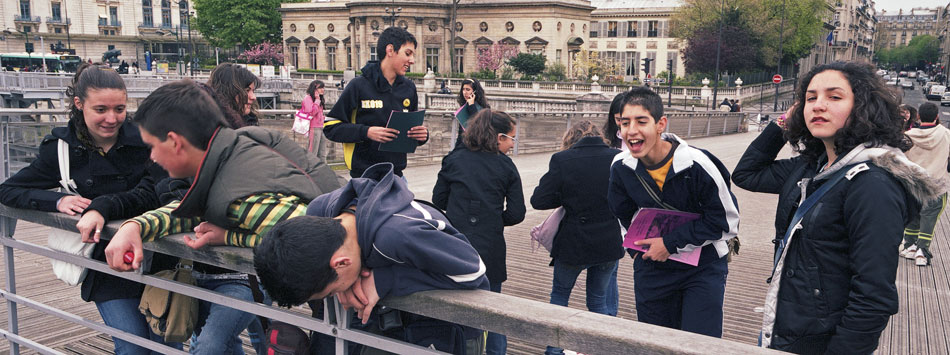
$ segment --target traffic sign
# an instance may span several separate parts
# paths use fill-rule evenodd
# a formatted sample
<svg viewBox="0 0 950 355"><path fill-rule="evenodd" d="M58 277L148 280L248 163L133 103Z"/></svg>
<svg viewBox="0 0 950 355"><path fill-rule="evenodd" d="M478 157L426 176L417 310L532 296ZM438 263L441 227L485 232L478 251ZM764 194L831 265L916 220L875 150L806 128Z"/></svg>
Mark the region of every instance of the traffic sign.
<svg viewBox="0 0 950 355"><path fill-rule="evenodd" d="M775 84L778 84L782 82L783 81L783 77L779 74L775 74L772 78L772 82Z"/></svg>

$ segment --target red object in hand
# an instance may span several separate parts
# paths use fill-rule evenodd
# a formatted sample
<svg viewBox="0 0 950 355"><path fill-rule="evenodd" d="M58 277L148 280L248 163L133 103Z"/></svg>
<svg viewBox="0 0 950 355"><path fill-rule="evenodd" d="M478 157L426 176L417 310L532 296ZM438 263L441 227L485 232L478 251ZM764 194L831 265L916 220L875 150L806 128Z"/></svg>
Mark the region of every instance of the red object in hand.
<svg viewBox="0 0 950 355"><path fill-rule="evenodd" d="M134 254L131 252L126 252L123 257L123 261L127 264L132 264L132 263L134 259Z"/></svg>

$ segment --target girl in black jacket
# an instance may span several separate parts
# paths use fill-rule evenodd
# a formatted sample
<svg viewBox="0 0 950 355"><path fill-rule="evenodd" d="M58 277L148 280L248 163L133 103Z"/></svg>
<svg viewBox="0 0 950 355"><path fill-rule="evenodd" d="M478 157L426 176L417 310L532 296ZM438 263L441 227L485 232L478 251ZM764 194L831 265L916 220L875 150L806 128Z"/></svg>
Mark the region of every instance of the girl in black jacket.
<svg viewBox="0 0 950 355"><path fill-rule="evenodd" d="M555 236L551 255L554 268L550 303L567 307L569 299L577 278L582 271L587 270L586 302L589 311L609 315L609 286L618 262L623 255L620 223L608 208L607 197L611 163L620 150L608 147L598 128L592 122L584 120L575 124L565 133L561 152L555 153L551 159L548 172L542 177L531 198L533 208L540 210L563 207L566 211ZM561 349L548 347L546 354L563 354Z"/></svg>
<svg viewBox="0 0 950 355"><path fill-rule="evenodd" d="M788 116L779 119L787 126L785 132L775 123L770 124L746 150L732 175L736 185L751 191L779 194L774 243L787 246L777 248L775 265L767 295L761 339L761 345L788 352L814 354L870 354L877 348L879 337L890 316L898 311L898 295L895 284L898 256L894 251L901 242L904 225L919 208L920 202L932 199L941 188L929 178L924 170L904 157L902 151L910 148L910 141L904 136L897 98L866 63L837 62L816 67L802 78L796 92L798 103ZM839 172L844 174L792 228L791 220L803 198L813 194ZM775 159L787 140L800 155L789 159Z"/></svg>
<svg viewBox="0 0 950 355"><path fill-rule="evenodd" d="M27 167L21 170L0 185L0 202L11 207L33 209L50 212L57 211L71 215L82 213L83 217L77 225L85 242L98 242L91 258L105 262L104 250L109 241L99 242L99 231L102 224L93 221L130 217L140 212L131 210L138 206L146 209L157 203L157 195L150 189L131 196L136 205L123 208L112 203L110 194L132 190L139 183L150 185L167 174L149 159L149 148L142 142L137 128L125 123L127 94L123 80L113 69L102 66L85 64L77 72L67 94L71 99L68 127L55 128L41 144L38 157ZM88 270L81 287L82 300L94 302L106 325L145 338L163 342L162 338L152 333L138 307L143 288L139 283ZM78 196L48 190L58 187L60 178L57 147L59 139L65 141L69 146L70 177L75 183ZM142 354L150 351L118 338L113 338L116 354ZM181 349L182 345L178 343L168 345Z"/></svg>
<svg viewBox="0 0 950 355"><path fill-rule="evenodd" d="M506 245L504 237L504 227L514 225L523 221L526 212L520 175L512 160L505 154L514 147L516 138L515 121L503 112L486 109L481 111L468 122L468 127L463 136L465 149L457 149L444 158L433 193L433 204L446 211L446 215L455 227L467 237L485 264L491 291L500 292L502 283L507 279L506 264ZM486 348L487 354L504 354L506 349L505 335L489 333Z"/></svg>

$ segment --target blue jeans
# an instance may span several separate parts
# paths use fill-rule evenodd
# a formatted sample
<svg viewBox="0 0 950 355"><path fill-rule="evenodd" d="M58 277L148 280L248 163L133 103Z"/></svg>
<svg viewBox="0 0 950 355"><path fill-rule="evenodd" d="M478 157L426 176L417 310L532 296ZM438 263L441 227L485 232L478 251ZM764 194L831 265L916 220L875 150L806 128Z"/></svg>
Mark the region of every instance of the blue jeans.
<svg viewBox="0 0 950 355"><path fill-rule="evenodd" d="M486 344L486 355L502 355L506 354L507 348L507 339L505 335L491 332L488 332ZM502 282L497 283L490 282L490 291L498 293L501 293Z"/></svg>
<svg viewBox="0 0 950 355"><path fill-rule="evenodd" d="M193 354L224 354L243 355L242 341L239 337L240 333L249 326L256 315L207 301L199 301L199 307L198 320L194 334L192 335L190 351ZM246 279L235 278L221 279L221 275L206 275L195 272L197 286L228 296L253 302L253 295ZM264 303L269 305L271 301L268 295L262 291L264 298Z"/></svg>
<svg viewBox="0 0 950 355"><path fill-rule="evenodd" d="M619 307L619 290L617 280L618 274L619 260L614 267L611 275L610 276L609 283L607 287L606 304L607 302L607 315L613 316L617 316Z"/></svg>
<svg viewBox="0 0 950 355"><path fill-rule="evenodd" d="M610 279L616 270L618 261L611 261L597 264L571 265L555 259L550 303L562 306L568 306L570 296L578 276L583 270L587 269L586 286L586 303L589 311L607 315L609 310L607 296L609 292ZM564 354L562 349L548 346L545 354Z"/></svg>
<svg viewBox="0 0 950 355"><path fill-rule="evenodd" d="M138 309L140 299L136 298L125 298L99 302L94 302L105 324L110 327L115 328L134 335L167 345L182 350L182 343L166 343L163 338L152 332L144 316ZM137 355L161 354L117 338L113 337L115 355L128 355L132 354Z"/></svg>

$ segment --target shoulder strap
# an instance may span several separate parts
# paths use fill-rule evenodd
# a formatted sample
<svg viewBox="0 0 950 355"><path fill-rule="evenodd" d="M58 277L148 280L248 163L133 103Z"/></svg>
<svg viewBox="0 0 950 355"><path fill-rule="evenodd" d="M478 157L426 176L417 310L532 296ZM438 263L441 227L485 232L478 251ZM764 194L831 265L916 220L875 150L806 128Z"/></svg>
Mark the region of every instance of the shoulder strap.
<svg viewBox="0 0 950 355"><path fill-rule="evenodd" d="M58 163L61 180L59 182L64 192L72 194L77 194L76 189L76 184L70 177L69 146L63 139L57 139L58 143L57 150Z"/></svg>
<svg viewBox="0 0 950 355"><path fill-rule="evenodd" d="M803 201L794 214L791 220L784 236L780 241L774 257L773 271L778 262L781 257L789 239L804 216L822 197L826 193L847 175L849 179L857 173L868 169L866 163L861 163L864 167L863 169L854 169L859 166L850 166L842 168L837 172L824 184L817 190ZM854 174L850 171L855 170Z"/></svg>
<svg viewBox="0 0 950 355"><path fill-rule="evenodd" d="M668 210L679 211L678 209L662 201L656 193L644 179L634 170L633 172L649 195L657 204L663 208Z"/></svg>
<svg viewBox="0 0 950 355"><path fill-rule="evenodd" d="M251 290L254 301L258 303L263 303L263 295L260 289L258 280L256 276L251 274L247 274L249 286ZM257 316L259 319L264 330L267 330L269 325L269 319L265 317L261 316Z"/></svg>

